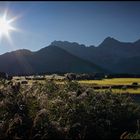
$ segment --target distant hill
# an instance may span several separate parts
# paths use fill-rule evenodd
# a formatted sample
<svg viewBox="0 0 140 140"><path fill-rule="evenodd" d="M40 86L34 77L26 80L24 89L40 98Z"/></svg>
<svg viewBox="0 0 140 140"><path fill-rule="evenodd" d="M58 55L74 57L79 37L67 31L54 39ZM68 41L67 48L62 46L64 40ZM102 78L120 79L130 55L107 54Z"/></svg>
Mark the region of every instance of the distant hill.
<svg viewBox="0 0 140 140"><path fill-rule="evenodd" d="M105 70L98 66L86 60L80 58L71 54L64 50L56 46L52 45L49 46L44 48L36 52L32 52L28 50L22 49L24 50L19 50L1 55L0 56L0 71L3 71L8 73L9 74L14 75L18 75L25 74L23 75L30 74L42 73L49 72L62 72L66 73L67 72L84 73L103 72L105 72Z"/></svg>
<svg viewBox="0 0 140 140"><path fill-rule="evenodd" d="M55 41L51 43L61 48L74 55L98 65L103 68L108 70L114 73L127 73L140 74L140 67L139 63L140 53L140 40L137 41L132 43L128 42L121 42L113 38L109 37L107 37L100 45L96 47L94 46L86 47L88 46L81 45L77 43L73 43L65 41Z"/></svg>
<svg viewBox="0 0 140 140"><path fill-rule="evenodd" d="M0 71L5 72L7 72L9 74L15 75L23 73L28 73L29 71L29 73L34 71L32 66L31 65L29 61L30 57L34 56L33 55L33 52L32 52L28 50L22 49L24 50L19 50L3 54L4 55L0 55Z"/></svg>

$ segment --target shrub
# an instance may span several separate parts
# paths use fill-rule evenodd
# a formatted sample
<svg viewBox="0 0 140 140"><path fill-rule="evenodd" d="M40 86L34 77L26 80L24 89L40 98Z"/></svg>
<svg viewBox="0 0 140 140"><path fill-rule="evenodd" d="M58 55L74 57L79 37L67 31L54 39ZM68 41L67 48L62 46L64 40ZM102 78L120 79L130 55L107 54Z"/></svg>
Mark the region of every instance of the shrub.
<svg viewBox="0 0 140 140"><path fill-rule="evenodd" d="M137 86L139 84L137 82L133 82L132 84L133 86Z"/></svg>
<svg viewBox="0 0 140 140"><path fill-rule="evenodd" d="M25 139L31 138L32 139L36 138L43 139L89 139L93 138L98 139L114 139L119 138L125 131L129 132L129 137L136 138L135 132L139 130L137 121L140 117L140 106L133 101L130 96L118 94L113 94L111 90L108 90L104 92L98 92L91 88L86 89L86 88L81 86L78 82L74 81L67 81L61 88L52 80L50 81L46 81L45 84L37 82L30 86L21 85L21 86L17 95L8 85L0 90L0 138ZM139 133L136 133L137 137L139 137Z"/></svg>
<svg viewBox="0 0 140 140"><path fill-rule="evenodd" d="M68 91L77 91L81 89L82 89L82 88L78 82L73 80L74 81L67 81L65 84L65 89Z"/></svg>
<svg viewBox="0 0 140 140"><path fill-rule="evenodd" d="M140 134L137 130L137 132L133 133L124 132L120 137L120 139L140 139Z"/></svg>
<svg viewBox="0 0 140 140"><path fill-rule="evenodd" d="M58 90L58 86L56 84L53 80L45 80L45 84L44 87L47 92L47 93L51 94L57 91Z"/></svg>
<svg viewBox="0 0 140 140"><path fill-rule="evenodd" d="M139 112L140 110L139 106L135 105L131 99L131 98L126 96L109 93L98 93L91 91L94 93L88 93L90 94L83 97L85 98L79 99L79 95L75 100L71 100L66 96L61 99L62 100L66 102L59 104L55 101L51 107L50 105L50 110L49 108L51 119L53 119L61 124L61 125L66 127L69 126L70 128L69 136L73 139L75 137L90 138L94 137L95 138L100 138L104 139L111 138L119 138L120 135L124 130L135 131L136 127L136 121L139 117L140 116ZM78 123L78 126L73 127L73 125ZM76 129L74 134L72 136L73 130L74 129Z"/></svg>

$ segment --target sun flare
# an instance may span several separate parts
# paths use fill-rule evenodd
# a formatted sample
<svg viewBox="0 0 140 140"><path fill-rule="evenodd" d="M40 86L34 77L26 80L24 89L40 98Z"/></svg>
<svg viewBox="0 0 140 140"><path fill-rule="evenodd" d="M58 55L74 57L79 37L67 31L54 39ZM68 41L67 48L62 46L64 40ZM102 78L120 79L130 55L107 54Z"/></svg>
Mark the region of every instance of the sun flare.
<svg viewBox="0 0 140 140"><path fill-rule="evenodd" d="M15 17L10 19L7 19L7 13L6 13L1 17L0 18L0 40L3 36L9 39L10 41L10 34L9 36L10 31L12 31L16 30L16 28L12 26L12 24L15 20L16 18Z"/></svg>
<svg viewBox="0 0 140 140"><path fill-rule="evenodd" d="M6 34L6 36L11 28L10 24L7 22L9 21L7 21L3 18L1 18L0 21L0 30L1 34L5 34L4 35Z"/></svg>

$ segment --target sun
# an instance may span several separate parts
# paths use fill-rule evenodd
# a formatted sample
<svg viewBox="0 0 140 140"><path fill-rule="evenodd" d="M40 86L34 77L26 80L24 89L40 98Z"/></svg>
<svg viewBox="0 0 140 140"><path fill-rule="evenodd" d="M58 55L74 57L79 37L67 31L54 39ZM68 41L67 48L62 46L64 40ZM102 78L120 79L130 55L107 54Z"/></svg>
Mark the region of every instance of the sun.
<svg viewBox="0 0 140 140"><path fill-rule="evenodd" d="M16 28L12 26L12 24L15 20L16 18L15 17L10 19L6 19L9 18L7 16L7 12L2 16L0 18L0 39L3 37L5 37L9 39L10 39L10 35L9 35L11 31L15 31L16 29Z"/></svg>
<svg viewBox="0 0 140 140"><path fill-rule="evenodd" d="M0 33L3 35L7 35L12 28L12 27L9 22L5 19L4 18L0 18Z"/></svg>

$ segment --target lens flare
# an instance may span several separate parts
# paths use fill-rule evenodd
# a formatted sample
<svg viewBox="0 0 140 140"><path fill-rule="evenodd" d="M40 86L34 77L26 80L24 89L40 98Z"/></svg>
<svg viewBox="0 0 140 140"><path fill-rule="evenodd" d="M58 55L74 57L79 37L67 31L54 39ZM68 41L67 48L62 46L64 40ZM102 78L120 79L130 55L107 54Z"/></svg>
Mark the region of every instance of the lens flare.
<svg viewBox="0 0 140 140"><path fill-rule="evenodd" d="M17 30L16 29L16 28L12 26L12 24L16 19L16 17L10 18L12 19L7 19L8 17L7 16L7 12L5 12L3 16L0 17L0 41L2 37L6 37L9 41L11 40L10 36L10 32L13 31Z"/></svg>

